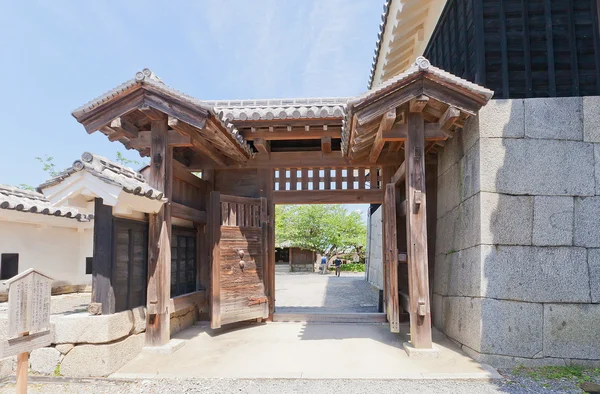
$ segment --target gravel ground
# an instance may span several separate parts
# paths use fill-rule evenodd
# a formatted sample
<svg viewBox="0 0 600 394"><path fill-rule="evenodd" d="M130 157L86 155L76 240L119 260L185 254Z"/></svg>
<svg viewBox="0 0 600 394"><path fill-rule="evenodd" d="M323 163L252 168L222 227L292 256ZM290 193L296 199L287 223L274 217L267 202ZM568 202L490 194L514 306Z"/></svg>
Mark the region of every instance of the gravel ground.
<svg viewBox="0 0 600 394"><path fill-rule="evenodd" d="M91 394L112 393L122 394L133 393L161 394L166 393L203 393L286 394L290 393L349 394L367 393L371 394L416 393L458 393L462 394L513 393L581 393L574 384L563 382L553 383L551 388L544 387L538 382L514 377L508 380L489 382L438 380L419 381L411 380L316 380L276 379L204 379L182 380L161 379L133 381L124 381L101 379L55 383L31 382L28 393L56 394L87 393ZM14 393L14 384L8 382L0 390L0 394Z"/></svg>

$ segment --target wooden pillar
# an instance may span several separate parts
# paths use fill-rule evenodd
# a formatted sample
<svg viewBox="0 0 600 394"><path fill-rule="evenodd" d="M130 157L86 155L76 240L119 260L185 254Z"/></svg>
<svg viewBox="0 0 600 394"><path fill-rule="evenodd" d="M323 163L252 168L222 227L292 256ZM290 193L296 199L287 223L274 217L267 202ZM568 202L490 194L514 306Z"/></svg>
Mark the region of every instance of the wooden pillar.
<svg viewBox="0 0 600 394"><path fill-rule="evenodd" d="M432 347L428 268L426 197L426 189L424 143L424 121L422 113L409 113L407 121L408 125L408 135L405 143L406 183L406 211L408 258L410 322L411 342L414 347L424 349Z"/></svg>
<svg viewBox="0 0 600 394"><path fill-rule="evenodd" d="M389 268L388 256L384 249L382 255L383 271L383 284L384 304L386 307L387 312L388 297L389 293L389 277L388 266ZM381 171L381 188L384 193L386 189L386 185L390 182L393 172L391 167L383 167ZM386 228L385 215L386 217L385 207L385 203L381 205L382 223L382 245L386 245L387 241L387 237L385 229Z"/></svg>
<svg viewBox="0 0 600 394"><path fill-rule="evenodd" d="M221 327L220 288L220 248L221 226L221 210L220 193L213 191L210 195L208 207L208 212L209 216L208 221L211 257L210 268L211 266L210 295L210 308L211 328L215 329Z"/></svg>
<svg viewBox="0 0 600 394"><path fill-rule="evenodd" d="M263 280L269 302L269 320L271 320L275 309L275 205L273 202L274 178L274 169L258 169L259 188L261 197L265 197L267 201L268 231L267 230L268 257L265 268ZM281 178L281 170L280 171Z"/></svg>
<svg viewBox="0 0 600 394"><path fill-rule="evenodd" d="M390 331L394 333L399 333L400 309L398 291L398 252L396 231L397 233L396 211L395 184L390 183L386 185L382 215L383 219L383 231L385 234L385 239L386 243L384 244L383 251L386 256L385 260L387 265L386 271L388 275L387 313L387 317L390 324Z"/></svg>
<svg viewBox="0 0 600 394"><path fill-rule="evenodd" d="M113 224L112 207L103 204L103 200L96 197L94 212L94 235L92 271L92 294L91 303L102 303L102 314L105 315L115 313L115 303L114 290L112 284L113 237Z"/></svg>
<svg viewBox="0 0 600 394"><path fill-rule="evenodd" d="M172 168L172 148L168 147L167 133L168 127L166 115L162 120L152 120L151 125L151 156L149 183L152 187L164 192L164 197L168 200L157 214L149 214L148 267L147 310L146 319L146 327L145 342L146 346L160 346L166 344L170 338L170 313L168 309L170 299L171 267L170 249L171 227Z"/></svg>

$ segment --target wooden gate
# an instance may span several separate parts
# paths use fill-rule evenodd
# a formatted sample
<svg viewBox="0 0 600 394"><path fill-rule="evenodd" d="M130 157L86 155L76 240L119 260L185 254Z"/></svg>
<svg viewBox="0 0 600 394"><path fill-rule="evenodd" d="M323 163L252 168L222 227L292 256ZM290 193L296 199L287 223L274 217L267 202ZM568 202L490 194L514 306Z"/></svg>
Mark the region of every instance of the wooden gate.
<svg viewBox="0 0 600 394"><path fill-rule="evenodd" d="M268 254L266 238L268 229L267 216L267 200L263 198L250 198L222 195L218 192L212 192L210 206L210 225L212 236L212 259L211 298L211 328L218 328L225 324L249 320L269 318L269 305L265 287L265 270Z"/></svg>

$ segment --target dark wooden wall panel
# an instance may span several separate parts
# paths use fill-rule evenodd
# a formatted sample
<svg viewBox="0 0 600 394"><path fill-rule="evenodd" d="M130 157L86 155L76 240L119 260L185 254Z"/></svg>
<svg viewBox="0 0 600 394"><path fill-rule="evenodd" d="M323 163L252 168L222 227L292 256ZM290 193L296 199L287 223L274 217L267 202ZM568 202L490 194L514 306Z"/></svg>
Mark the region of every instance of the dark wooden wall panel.
<svg viewBox="0 0 600 394"><path fill-rule="evenodd" d="M494 98L563 97L594 95L600 94L600 45L597 0L449 0L446 5L424 54L435 65L463 78L483 85L495 91Z"/></svg>
<svg viewBox="0 0 600 394"><path fill-rule="evenodd" d="M258 177L258 173L256 169L237 169L233 170L221 170L215 172L215 181L214 190L226 195L248 197L259 197L260 195Z"/></svg>

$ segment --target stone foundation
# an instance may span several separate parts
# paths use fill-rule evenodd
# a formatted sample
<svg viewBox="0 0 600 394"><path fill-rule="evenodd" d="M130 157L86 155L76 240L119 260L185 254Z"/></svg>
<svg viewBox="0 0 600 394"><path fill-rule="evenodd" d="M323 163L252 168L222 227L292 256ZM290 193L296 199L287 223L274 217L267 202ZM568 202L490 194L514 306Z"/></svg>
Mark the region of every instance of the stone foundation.
<svg viewBox="0 0 600 394"><path fill-rule="evenodd" d="M597 113L600 106L600 97L511 100L493 100L452 139L448 140L438 157L437 224L432 304L434 325L456 342L473 358L497 367L508 367L516 365L562 365L571 363L600 364L600 177L600 117Z"/></svg>
<svg viewBox="0 0 600 394"><path fill-rule="evenodd" d="M291 272L314 272L314 263L302 264L298 264L294 263L292 264L291 265Z"/></svg>

